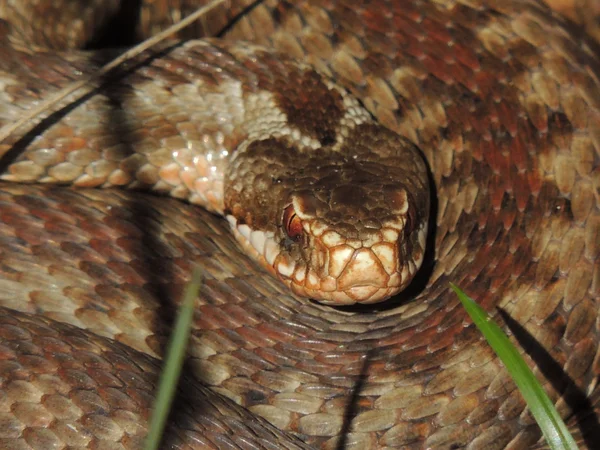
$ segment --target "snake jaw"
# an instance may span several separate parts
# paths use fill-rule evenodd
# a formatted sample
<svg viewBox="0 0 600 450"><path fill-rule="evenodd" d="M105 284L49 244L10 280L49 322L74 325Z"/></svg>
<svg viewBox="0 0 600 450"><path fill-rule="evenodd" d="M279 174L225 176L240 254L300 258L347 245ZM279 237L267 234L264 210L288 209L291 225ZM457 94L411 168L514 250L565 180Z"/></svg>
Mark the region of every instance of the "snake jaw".
<svg viewBox="0 0 600 450"><path fill-rule="evenodd" d="M325 304L342 305L358 303L374 303L383 301L406 288L420 267L423 259L428 221L416 213L414 197L402 186L393 187L389 184L382 188L383 194L388 200L388 214L379 219L361 205L370 198L363 190L373 189L364 184L360 186L342 186L332 191L331 198L338 209L332 208L309 191L303 190L293 192L281 205L275 219L280 224L273 230L255 230L242 217L239 221L232 215L228 216L236 238L247 253L265 267L298 295L311 298ZM348 226L346 221L351 217L356 218L356 227ZM356 202L357 194L362 194L361 202ZM327 216L322 216L322 210L330 211Z"/></svg>
<svg viewBox="0 0 600 450"><path fill-rule="evenodd" d="M323 240L328 241L332 237L326 232L320 237L310 236L308 263L302 258L298 258L299 249L287 251L277 244L275 234L271 232L254 231L244 224L238 225L234 217L228 216L235 236L246 252L260 263L298 295L312 298L324 304L343 305L358 303L367 304L381 302L401 291L409 284L422 262L423 252L416 252L404 259L404 253L396 242L388 242L398 238L398 233L387 227L385 234L387 242L377 242L369 247L360 245L356 249L345 243L328 248ZM417 233L416 240L424 247L426 224Z"/></svg>
<svg viewBox="0 0 600 450"><path fill-rule="evenodd" d="M343 305L358 303L364 304L381 302L403 290L408 286L422 264L427 234L427 220L420 222L418 228L414 228L415 215L407 214L412 206L403 209L401 217L385 222L380 230L376 230L360 239L346 239L337 232L327 228L321 221L304 216L304 230L309 242L304 247L306 263L297 261L284 254L279 254L275 273L296 294L312 298L326 304Z"/></svg>

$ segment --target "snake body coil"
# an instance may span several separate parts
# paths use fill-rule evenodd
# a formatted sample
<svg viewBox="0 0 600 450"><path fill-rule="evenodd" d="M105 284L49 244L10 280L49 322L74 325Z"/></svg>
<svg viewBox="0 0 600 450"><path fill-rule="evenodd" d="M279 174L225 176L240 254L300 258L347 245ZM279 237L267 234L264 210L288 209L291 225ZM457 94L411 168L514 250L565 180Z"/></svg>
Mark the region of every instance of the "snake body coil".
<svg viewBox="0 0 600 450"><path fill-rule="evenodd" d="M560 410L583 446L597 439L599 334L600 114L598 46L585 36L577 38L571 24L537 2L485 2L477 6L455 2L266 2L245 12L221 40L167 43L141 55L101 81L90 94L40 118L31 129L19 130L0 146L4 182L0 186L0 337L1 439L11 447L138 447L144 435L157 368L174 303L195 261L207 276L198 303L183 397L165 441L171 446L375 448L531 448L541 437L515 386L448 290L449 281L463 286L482 306L502 319L536 364ZM36 46L66 45L41 32L55 18L72 24L66 47L79 40L96 42L87 34L123 5L110 1L97 13L69 0L51 5L62 15L40 14L0 1L0 17L10 18L0 56L0 120L3 125L113 56L114 51L47 51ZM182 201L135 192L145 187L224 215L244 251L280 278L289 289L248 261L230 237L227 223ZM140 3L140 34L162 7L158 2ZM294 296L291 292L335 305L388 301L372 306L339 309Z"/></svg>

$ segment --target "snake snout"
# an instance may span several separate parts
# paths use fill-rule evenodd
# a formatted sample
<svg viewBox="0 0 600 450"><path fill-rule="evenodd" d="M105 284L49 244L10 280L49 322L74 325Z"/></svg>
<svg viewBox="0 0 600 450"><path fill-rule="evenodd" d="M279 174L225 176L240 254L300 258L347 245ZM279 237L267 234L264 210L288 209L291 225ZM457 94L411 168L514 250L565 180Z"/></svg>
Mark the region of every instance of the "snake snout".
<svg viewBox="0 0 600 450"><path fill-rule="evenodd" d="M378 253L388 253L384 250L380 249L376 253L375 249L362 248L355 251L344 269L338 278L338 289L347 293L349 297L353 298L358 302L365 302L376 301L382 298L377 294L381 289L386 289L390 281L390 275L386 270ZM389 261L394 257L389 258L390 255L384 255L384 258Z"/></svg>
<svg viewBox="0 0 600 450"><path fill-rule="evenodd" d="M416 270L416 266L410 256L405 254L406 246L404 232L385 223L379 228L361 232L361 237L350 238L339 234L340 229L322 232L309 238L310 242L305 248L304 263L289 263L287 272L278 271L279 277L295 292L300 295L310 297L322 303L339 305L359 303L374 303L383 301L404 289L410 282ZM323 229L314 225L306 228Z"/></svg>

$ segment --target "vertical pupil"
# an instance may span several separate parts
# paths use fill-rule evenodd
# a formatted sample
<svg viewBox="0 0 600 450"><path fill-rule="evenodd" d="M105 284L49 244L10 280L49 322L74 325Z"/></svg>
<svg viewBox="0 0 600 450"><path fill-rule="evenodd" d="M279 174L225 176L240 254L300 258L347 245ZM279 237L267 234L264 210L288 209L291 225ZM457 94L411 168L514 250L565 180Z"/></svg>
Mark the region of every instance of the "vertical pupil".
<svg viewBox="0 0 600 450"><path fill-rule="evenodd" d="M295 212L291 205L285 209L284 214L283 223L284 221L285 231L289 238L297 241L300 237L302 233L302 222Z"/></svg>

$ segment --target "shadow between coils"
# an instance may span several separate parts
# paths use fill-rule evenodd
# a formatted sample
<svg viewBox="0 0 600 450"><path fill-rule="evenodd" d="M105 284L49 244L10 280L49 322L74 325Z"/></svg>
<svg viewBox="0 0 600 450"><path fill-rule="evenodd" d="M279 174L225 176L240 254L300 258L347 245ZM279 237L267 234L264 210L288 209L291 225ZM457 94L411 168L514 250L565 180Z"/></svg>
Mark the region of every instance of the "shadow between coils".
<svg viewBox="0 0 600 450"><path fill-rule="evenodd" d="M588 448L599 448L600 438L600 424L592 402L547 350L518 322L511 317L504 309L498 307L498 312L525 352L530 356L544 376L549 381L556 392L560 393L569 407L573 411L572 415Z"/></svg>
<svg viewBox="0 0 600 450"><path fill-rule="evenodd" d="M145 199L145 194L131 196L126 206L129 213L128 219L141 234L137 243L140 256L140 268L149 282L144 287L160 306L157 312L160 319L159 329L165 330L165 335L172 335L178 311L178 307L167 287L168 280L176 280L172 261L167 258L162 258L158 249L162 248L160 219L159 215ZM152 51L151 55L124 71L118 71L101 78L100 88L92 94L99 91L109 99L111 107L106 116L106 133L120 129L127 135L133 133L134 129L123 129L128 123L124 109L126 89L111 89L111 83L118 80L141 67L150 63L155 59L170 52L180 44L174 44L161 51ZM189 391L181 388L175 391L172 405L177 405L176 410L172 406L168 418L172 421L174 417L193 417L208 414L207 404L202 400L202 396L187 398ZM172 427L168 427L161 439L163 445L167 446L170 441L175 440L178 433L173 431ZM182 377L192 376L190 356L186 353L181 373ZM135 150L130 142L121 140L121 144L125 147L127 156L135 154ZM161 339L159 351L160 355L166 355L168 347L168 339ZM176 384L185 385L180 377ZM180 423L187 423L181 418Z"/></svg>
<svg viewBox="0 0 600 450"><path fill-rule="evenodd" d="M339 438L335 448L337 450L345 450L347 446L348 436L351 431L351 426L354 419L359 414L358 404L359 398L369 374L369 369L378 351L377 349L370 349L365 353L362 367L360 373L354 383L347 406L344 412L344 417L342 427L340 431Z"/></svg>

